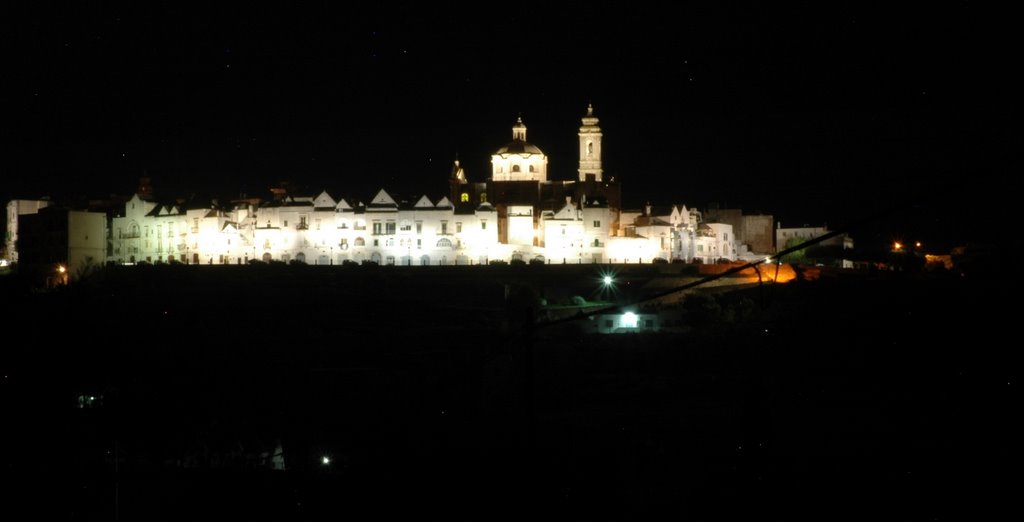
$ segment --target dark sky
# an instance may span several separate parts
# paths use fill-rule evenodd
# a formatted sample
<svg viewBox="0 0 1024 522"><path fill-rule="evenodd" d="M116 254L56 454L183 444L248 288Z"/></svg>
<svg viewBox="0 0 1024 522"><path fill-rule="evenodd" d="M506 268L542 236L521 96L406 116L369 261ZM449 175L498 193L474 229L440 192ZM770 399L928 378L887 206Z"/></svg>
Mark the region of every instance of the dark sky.
<svg viewBox="0 0 1024 522"><path fill-rule="evenodd" d="M263 194L279 181L368 197L380 185L399 193L444 194L451 161L457 152L474 180L483 180L489 170L489 155L510 138L510 126L520 112L529 128L529 138L549 155L552 179L575 177L577 128L588 101L593 101L605 135L605 172L622 180L627 204L682 202L702 207L711 202L774 213L785 222L842 222L895 200L934 205L992 203L990 182L1008 176L1016 68L1008 14L964 5L893 10L886 6L777 7L711 12L680 6L677 13L631 4L610 10L590 3L563 5L517 3L493 4L488 11L472 12L432 4L427 8L394 4L366 13L347 6L266 6L256 2L232 7L175 4L131 9L92 7L76 12L53 9L5 12L2 30L5 100L1 198L131 193L143 171L151 175L158 196Z"/></svg>

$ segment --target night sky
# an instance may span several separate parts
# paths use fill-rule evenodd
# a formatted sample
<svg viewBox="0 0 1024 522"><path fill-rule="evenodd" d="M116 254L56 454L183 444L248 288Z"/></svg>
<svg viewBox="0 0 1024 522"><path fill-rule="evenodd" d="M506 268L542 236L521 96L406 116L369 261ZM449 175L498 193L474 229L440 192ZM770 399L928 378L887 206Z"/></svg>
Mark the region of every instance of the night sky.
<svg viewBox="0 0 1024 522"><path fill-rule="evenodd" d="M549 4L506 3L476 13L448 7L395 5L365 13L349 6L173 5L160 8L15 11L3 16L5 108L0 198L128 194L144 172L152 178L157 197L264 195L282 179L302 189L368 197L381 185L396 193L442 195L454 155L461 157L472 181L487 178L490 154L510 139L512 123L521 112L532 141L548 153L551 179L576 179L578 121L592 101L605 134L605 173L622 181L626 205L682 203L703 208L711 202L774 214L786 224L841 223L899 201L931 209L999 205L1006 191L991 192L996 181L1009 175L1014 59L1006 13L981 11L971 4L903 10L865 6L779 8L706 12L681 5L677 14L630 4L612 10L585 2L555 9ZM933 235L950 224L934 222Z"/></svg>

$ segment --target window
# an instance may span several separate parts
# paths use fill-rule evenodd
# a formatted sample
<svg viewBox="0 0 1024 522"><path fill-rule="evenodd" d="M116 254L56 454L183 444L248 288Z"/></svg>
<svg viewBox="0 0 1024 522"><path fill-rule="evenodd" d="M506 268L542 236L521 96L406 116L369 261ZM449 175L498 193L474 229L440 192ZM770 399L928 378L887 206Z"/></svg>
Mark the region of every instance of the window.
<svg viewBox="0 0 1024 522"><path fill-rule="evenodd" d="M286 227L288 226L288 221L286 220L283 221L283 226Z"/></svg>
<svg viewBox="0 0 1024 522"><path fill-rule="evenodd" d="M487 201L487 194L485 193L481 193L479 196L480 202L482 203L486 203Z"/></svg>
<svg viewBox="0 0 1024 522"><path fill-rule="evenodd" d="M379 246L379 240L375 238L374 240L373 238L373 246L375 247Z"/></svg>
<svg viewBox="0 0 1024 522"><path fill-rule="evenodd" d="M354 246L359 247L365 246L365 242L364 238L360 237L356 238L354 242Z"/></svg>
<svg viewBox="0 0 1024 522"><path fill-rule="evenodd" d="M468 202L469 200L469 194L465 192L462 192L460 196L460 201L463 202Z"/></svg>
<svg viewBox="0 0 1024 522"><path fill-rule="evenodd" d="M724 233L723 235L723 239L726 241L728 241L728 233Z"/></svg>
<svg viewBox="0 0 1024 522"><path fill-rule="evenodd" d="M167 237L169 238L173 238L173 225L168 225L167 233L168 231Z"/></svg>
<svg viewBox="0 0 1024 522"><path fill-rule="evenodd" d="M386 225L385 229L385 233L390 235L395 234L396 228L396 223L392 221L390 221L385 224Z"/></svg>
<svg viewBox="0 0 1024 522"><path fill-rule="evenodd" d="M421 221L417 221L416 224L416 233L418 234L422 233L422 223Z"/></svg>
<svg viewBox="0 0 1024 522"><path fill-rule="evenodd" d="M437 248L452 248L452 242L447 238L442 238L438 240L437 245L436 243Z"/></svg>
<svg viewBox="0 0 1024 522"><path fill-rule="evenodd" d="M348 247L348 242L347 238L341 238L339 246L342 250L346 250Z"/></svg>
<svg viewBox="0 0 1024 522"><path fill-rule="evenodd" d="M447 233L447 221L442 221L441 224L441 235L446 235Z"/></svg>
<svg viewBox="0 0 1024 522"><path fill-rule="evenodd" d="M697 245L697 251L699 252L703 252L703 245Z"/></svg>
<svg viewBox="0 0 1024 522"><path fill-rule="evenodd" d="M530 165L529 168L529 172L531 173L535 173L536 171L535 167L534 165Z"/></svg>
<svg viewBox="0 0 1024 522"><path fill-rule="evenodd" d="M382 230L381 223L378 221L374 221L372 227L372 231L373 235L380 235Z"/></svg>
<svg viewBox="0 0 1024 522"><path fill-rule="evenodd" d="M598 220L594 220L596 221L593 221L593 227L596 228L600 228L601 224L602 223Z"/></svg>
<svg viewBox="0 0 1024 522"><path fill-rule="evenodd" d="M587 144L587 155L589 156L593 154L593 142L588 141Z"/></svg>
<svg viewBox="0 0 1024 522"><path fill-rule="evenodd" d="M403 222L400 227L401 232L402 231L411 231L411 224L408 222Z"/></svg>
<svg viewBox="0 0 1024 522"><path fill-rule="evenodd" d="M418 249L422 247L422 241L421 239L417 239L416 241L416 245Z"/></svg>
<svg viewBox="0 0 1024 522"><path fill-rule="evenodd" d="M456 233L461 233L462 231L462 224L461 222L457 222L456 225Z"/></svg>
<svg viewBox="0 0 1024 522"><path fill-rule="evenodd" d="M482 230L486 230L487 226L487 224L486 220L482 220L484 221L481 221L481 228Z"/></svg>
<svg viewBox="0 0 1024 522"><path fill-rule="evenodd" d="M513 165L511 171L511 172L516 173L520 172L520 166L518 165Z"/></svg>

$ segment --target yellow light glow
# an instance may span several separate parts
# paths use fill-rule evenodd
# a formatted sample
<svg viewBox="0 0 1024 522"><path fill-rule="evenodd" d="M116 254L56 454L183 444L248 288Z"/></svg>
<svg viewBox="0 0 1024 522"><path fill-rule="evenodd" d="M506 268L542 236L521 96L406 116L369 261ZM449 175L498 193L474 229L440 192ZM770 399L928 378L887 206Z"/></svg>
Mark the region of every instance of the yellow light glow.
<svg viewBox="0 0 1024 522"><path fill-rule="evenodd" d="M900 242L896 241L898 242L894 242L894 250L898 250L902 249L903 245Z"/></svg>
<svg viewBox="0 0 1024 522"><path fill-rule="evenodd" d="M59 265L58 268L58 272L63 274L64 273L66 272L66 268L62 265Z"/></svg>
<svg viewBox="0 0 1024 522"><path fill-rule="evenodd" d="M921 247L921 243L922 242L918 241L916 242L915 243L915 247L919 248Z"/></svg>

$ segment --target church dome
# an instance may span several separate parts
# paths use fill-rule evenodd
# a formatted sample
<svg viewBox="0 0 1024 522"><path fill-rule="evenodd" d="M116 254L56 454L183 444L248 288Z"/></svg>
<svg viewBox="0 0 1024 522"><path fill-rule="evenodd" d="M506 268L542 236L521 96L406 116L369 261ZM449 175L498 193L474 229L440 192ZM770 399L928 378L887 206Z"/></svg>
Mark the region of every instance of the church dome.
<svg viewBox="0 0 1024 522"><path fill-rule="evenodd" d="M536 146L521 140L514 140L514 141L507 143L496 152L497 155L516 154L543 154L543 152Z"/></svg>

